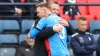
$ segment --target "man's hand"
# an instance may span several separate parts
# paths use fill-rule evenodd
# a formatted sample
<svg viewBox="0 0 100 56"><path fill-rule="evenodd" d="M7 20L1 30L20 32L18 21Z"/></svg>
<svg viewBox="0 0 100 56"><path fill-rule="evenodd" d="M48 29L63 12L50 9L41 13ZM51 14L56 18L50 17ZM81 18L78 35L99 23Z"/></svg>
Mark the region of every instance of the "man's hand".
<svg viewBox="0 0 100 56"><path fill-rule="evenodd" d="M33 22L32 27L34 27L35 23L36 22Z"/></svg>
<svg viewBox="0 0 100 56"><path fill-rule="evenodd" d="M69 27L69 23L65 20L64 19L60 19L59 22L61 25Z"/></svg>
<svg viewBox="0 0 100 56"><path fill-rule="evenodd" d="M63 26L59 24L56 24L53 26L53 30L56 32L61 32L63 27Z"/></svg>
<svg viewBox="0 0 100 56"><path fill-rule="evenodd" d="M19 13L17 14L22 15L22 9L18 8L15 8L16 13Z"/></svg>

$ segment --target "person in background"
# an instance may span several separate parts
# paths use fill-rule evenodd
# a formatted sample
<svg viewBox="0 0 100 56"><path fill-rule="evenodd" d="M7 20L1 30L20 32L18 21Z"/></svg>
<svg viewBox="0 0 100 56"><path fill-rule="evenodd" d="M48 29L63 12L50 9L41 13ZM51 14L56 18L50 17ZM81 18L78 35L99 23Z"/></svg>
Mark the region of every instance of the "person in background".
<svg viewBox="0 0 100 56"><path fill-rule="evenodd" d="M93 56L93 52L98 48L98 46L95 41L92 34L88 32L86 32L87 26L87 22L85 17L80 17L78 20L77 25L78 29L77 29L76 33L71 36L71 45L75 56Z"/></svg>
<svg viewBox="0 0 100 56"><path fill-rule="evenodd" d="M19 47L17 48L15 56L33 56L34 54L34 44L35 40L30 38L30 34L28 33L26 40L22 41Z"/></svg>
<svg viewBox="0 0 100 56"><path fill-rule="evenodd" d="M11 17L13 16L16 16L14 17L18 16L18 17L22 15L22 10L24 9L20 7L22 6L0 6L0 16L3 18L10 19L12 19L10 18L15 19ZM0 0L0 3L20 3L20 0ZM10 17L6 17L6 16L10 16Z"/></svg>
<svg viewBox="0 0 100 56"><path fill-rule="evenodd" d="M71 16L72 18L73 21L75 16L76 15L80 15L80 10L79 12L78 6L71 6L65 5L63 11L64 14L67 15ZM68 3L72 4L76 3L76 0L65 0L65 3Z"/></svg>

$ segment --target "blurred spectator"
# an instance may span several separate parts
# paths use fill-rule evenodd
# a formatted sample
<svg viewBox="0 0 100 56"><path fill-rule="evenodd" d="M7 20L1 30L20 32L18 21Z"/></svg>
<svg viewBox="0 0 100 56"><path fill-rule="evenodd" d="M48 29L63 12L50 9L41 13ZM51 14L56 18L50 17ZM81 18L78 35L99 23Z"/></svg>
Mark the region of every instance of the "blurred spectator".
<svg viewBox="0 0 100 56"><path fill-rule="evenodd" d="M26 40L21 42L21 43L16 52L16 56L33 56L34 54L34 47L33 49L35 40L34 39L30 39L30 34L28 34Z"/></svg>
<svg viewBox="0 0 100 56"><path fill-rule="evenodd" d="M0 6L0 16L12 16L10 18L13 16L21 16L22 14L22 8L19 6ZM19 0L0 0L0 3L19 3L21 1Z"/></svg>
<svg viewBox="0 0 100 56"><path fill-rule="evenodd" d="M86 32L86 27L87 29L86 24L87 26L86 19L87 18L81 17L78 19L77 26L78 26L77 33L74 34L70 37L72 37L71 41L71 45L74 53L75 55L76 56L93 56L93 50L94 52L97 48L97 45L92 35L93 34L91 34L88 32Z"/></svg>
<svg viewBox="0 0 100 56"><path fill-rule="evenodd" d="M65 10L62 12L65 12L63 13L72 17L73 20L75 15L80 15L80 14L79 10L77 6L71 6L65 5L63 10ZM68 0L66 1L65 2L65 3L69 3L72 4L76 3L76 0Z"/></svg>

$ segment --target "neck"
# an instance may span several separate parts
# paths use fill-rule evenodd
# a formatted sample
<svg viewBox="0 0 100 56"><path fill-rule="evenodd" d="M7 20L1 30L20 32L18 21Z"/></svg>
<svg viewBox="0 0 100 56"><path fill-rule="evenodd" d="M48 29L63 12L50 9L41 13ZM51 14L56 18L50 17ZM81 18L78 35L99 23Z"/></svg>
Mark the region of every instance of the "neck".
<svg viewBox="0 0 100 56"><path fill-rule="evenodd" d="M85 34L86 31L82 31L78 29L77 28L77 32L80 34Z"/></svg>
<svg viewBox="0 0 100 56"><path fill-rule="evenodd" d="M31 48L35 47L33 46L35 45L30 45Z"/></svg>

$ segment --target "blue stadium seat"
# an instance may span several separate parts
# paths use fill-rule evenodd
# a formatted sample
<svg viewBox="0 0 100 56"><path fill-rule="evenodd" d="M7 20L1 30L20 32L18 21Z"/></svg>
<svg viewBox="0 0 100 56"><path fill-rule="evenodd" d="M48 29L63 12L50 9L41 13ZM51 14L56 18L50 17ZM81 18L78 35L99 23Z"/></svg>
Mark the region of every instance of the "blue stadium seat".
<svg viewBox="0 0 100 56"><path fill-rule="evenodd" d="M15 32L19 30L20 30L20 28L18 22L15 20L0 20L0 33L1 33L6 30L9 30L10 33L12 30L15 30Z"/></svg>
<svg viewBox="0 0 100 56"><path fill-rule="evenodd" d="M93 38L94 38L96 42L98 38L99 38L100 34L93 34Z"/></svg>
<svg viewBox="0 0 100 56"><path fill-rule="evenodd" d="M0 56L15 56L16 50L15 48L0 48Z"/></svg>
<svg viewBox="0 0 100 56"><path fill-rule="evenodd" d="M68 22L71 24L74 29L77 29L77 20L69 20Z"/></svg>
<svg viewBox="0 0 100 56"><path fill-rule="evenodd" d="M100 20L91 20L90 23L90 32L94 33L92 32L96 33L94 32L95 30L100 31Z"/></svg>
<svg viewBox="0 0 100 56"><path fill-rule="evenodd" d="M19 42L20 44L22 40L23 41L26 39L27 35L25 34L20 34L19 37Z"/></svg>
<svg viewBox="0 0 100 56"><path fill-rule="evenodd" d="M18 43L17 36L13 34L0 34L0 43Z"/></svg>
<svg viewBox="0 0 100 56"><path fill-rule="evenodd" d="M0 47L18 47L18 39L17 35L13 34L0 34Z"/></svg>
<svg viewBox="0 0 100 56"><path fill-rule="evenodd" d="M22 20L22 22L21 27L22 25L21 33L27 33L27 29L28 31L31 27L34 21L35 20Z"/></svg>

